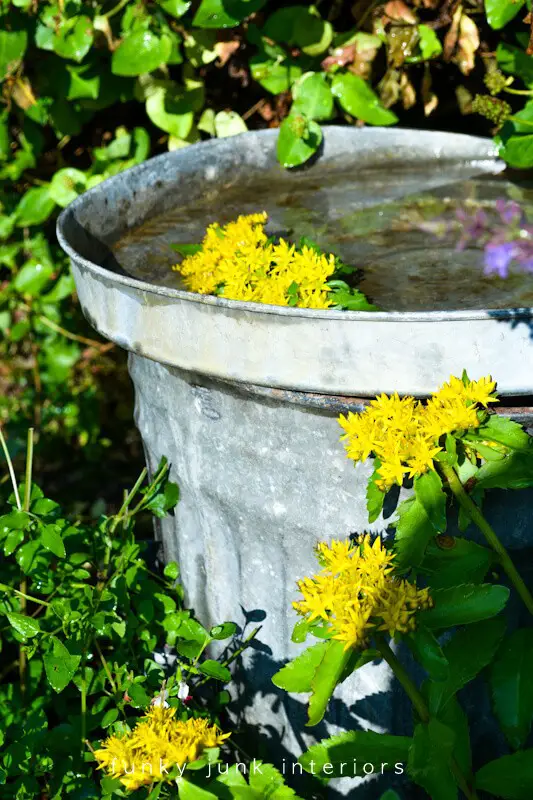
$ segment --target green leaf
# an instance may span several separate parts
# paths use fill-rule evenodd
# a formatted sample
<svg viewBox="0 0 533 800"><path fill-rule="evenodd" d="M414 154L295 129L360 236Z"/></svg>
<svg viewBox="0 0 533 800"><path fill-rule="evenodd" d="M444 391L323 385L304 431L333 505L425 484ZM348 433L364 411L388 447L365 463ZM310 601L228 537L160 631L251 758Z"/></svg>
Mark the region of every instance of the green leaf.
<svg viewBox="0 0 533 800"><path fill-rule="evenodd" d="M151 72L167 62L171 52L171 41L169 37L163 36L159 37L150 31L141 29L136 29L125 37L117 49L113 52L111 66L113 74L123 76L135 76Z"/></svg>
<svg viewBox="0 0 533 800"><path fill-rule="evenodd" d="M418 26L419 40L418 45L420 49L422 58L425 62L426 61L436 57L442 53L442 45L435 31L427 25L421 24Z"/></svg>
<svg viewBox="0 0 533 800"><path fill-rule="evenodd" d="M416 725L413 738L413 745L409 752L408 763L408 773L415 782L424 788L432 800L458 800L458 789L450 767L450 762L454 748L455 738L453 731L438 720L432 719L429 723Z"/></svg>
<svg viewBox="0 0 533 800"><path fill-rule="evenodd" d="M60 206L64 208L83 192L84 192L87 184L87 177L84 172L73 167L66 167L57 171L54 175L50 184L50 197Z"/></svg>
<svg viewBox="0 0 533 800"><path fill-rule="evenodd" d="M52 524L44 527L41 536L41 541L44 547L59 558L65 558L66 554L65 547L60 532L60 527Z"/></svg>
<svg viewBox="0 0 533 800"><path fill-rule="evenodd" d="M248 130L246 123L238 113L234 111L222 111L217 113L214 120L216 137L221 138L225 138L245 132Z"/></svg>
<svg viewBox="0 0 533 800"><path fill-rule="evenodd" d="M418 625L417 629L405 637L407 643L412 651L415 658L428 674L431 679L435 681L445 681L449 675L449 663L439 643L433 634L428 629L421 625Z"/></svg>
<svg viewBox="0 0 533 800"><path fill-rule="evenodd" d="M3 548L5 556L9 556L13 554L17 548L24 540L24 532L17 530L12 530L7 536L4 542Z"/></svg>
<svg viewBox="0 0 533 800"><path fill-rule="evenodd" d="M508 588L500 585L483 584L479 585L465 584L459 586L433 590L431 594L435 606L429 610L419 612L418 618L421 623L433 630L478 622L496 615L505 607L510 593Z"/></svg>
<svg viewBox="0 0 533 800"><path fill-rule="evenodd" d="M8 612L6 615L11 625L24 639L33 637L40 633L40 626L38 620L20 613L12 612Z"/></svg>
<svg viewBox="0 0 533 800"><path fill-rule="evenodd" d="M309 119L320 121L330 119L333 113L334 104L333 97L330 86L324 73L312 72L307 72L300 77L294 84L292 92L294 101L291 109L291 113L302 114Z"/></svg>
<svg viewBox="0 0 533 800"><path fill-rule="evenodd" d="M512 452L503 459L498 461L493 461L483 464L476 474L476 487L484 489L494 488L511 489L521 489L533 486L533 453Z"/></svg>
<svg viewBox="0 0 533 800"><path fill-rule="evenodd" d="M375 459L374 464L374 470L368 482L366 492L366 503L368 515L368 519L371 524L373 522L378 518L382 511L386 493L379 489L375 482L380 478L378 471L380 464L379 459ZM375 464L377 460L379 464Z"/></svg>
<svg viewBox="0 0 533 800"><path fill-rule="evenodd" d="M237 631L237 625L232 622L225 622L221 624L213 627L210 632L210 636L214 639L219 640L225 640L235 635Z"/></svg>
<svg viewBox="0 0 533 800"><path fill-rule="evenodd" d="M46 674L49 683L53 690L59 693L69 684L77 669L81 659L80 655L71 655L66 646L58 639L52 635L52 650L43 656L43 660Z"/></svg>
<svg viewBox="0 0 533 800"><path fill-rule="evenodd" d="M179 791L179 800L217 800L217 796L214 794L186 780L182 777L178 776L176 779L176 784Z"/></svg>
<svg viewBox="0 0 533 800"><path fill-rule="evenodd" d="M498 652L491 671L490 678L494 712L509 743L514 750L523 747L528 737L533 719L533 628L515 630L503 642Z"/></svg>
<svg viewBox="0 0 533 800"><path fill-rule="evenodd" d="M157 0L158 3L167 13L176 18L180 18L187 12L191 5L191 0Z"/></svg>
<svg viewBox="0 0 533 800"><path fill-rule="evenodd" d="M103 729L107 728L116 721L119 715L119 712L117 708L110 708L105 714L100 724Z"/></svg>
<svg viewBox="0 0 533 800"><path fill-rule="evenodd" d="M21 199L16 209L16 223L18 227L25 227L33 225L40 225L46 221L55 208L55 202L47 185L42 187L34 187L27 190Z"/></svg>
<svg viewBox="0 0 533 800"><path fill-rule="evenodd" d="M333 94L338 100L342 108L354 117L370 124L388 126L396 123L399 119L393 112L385 108L377 96L366 82L359 76L352 73L338 73L333 77L332 88Z"/></svg>
<svg viewBox="0 0 533 800"><path fill-rule="evenodd" d="M422 506L429 520L437 532L442 533L446 530L446 495L443 489L442 481L438 473L433 470L430 470L416 477L414 484L415 495L418 501Z"/></svg>
<svg viewBox="0 0 533 800"><path fill-rule="evenodd" d="M265 5L266 0L202 0L192 22L193 26L201 28L207 28L222 29L237 26L247 17L256 12Z"/></svg>
<svg viewBox="0 0 533 800"><path fill-rule="evenodd" d="M322 661L329 646L329 642L323 641L313 645L302 652L278 671L272 678L274 685L289 692L298 693L303 693L312 692L313 688L312 682L319 666Z"/></svg>
<svg viewBox="0 0 533 800"><path fill-rule="evenodd" d="M504 147L500 149L500 156L512 167L520 169L525 169L533 166L533 135L524 135L522 136L512 136L506 141Z"/></svg>
<svg viewBox="0 0 533 800"><path fill-rule="evenodd" d="M381 800L401 800L400 796L393 790L388 790L378 799Z"/></svg>
<svg viewBox="0 0 533 800"><path fill-rule="evenodd" d="M485 0L485 10L488 22L493 29L498 30L502 28L515 17L524 5L525 0Z"/></svg>
<svg viewBox="0 0 533 800"><path fill-rule="evenodd" d="M445 536L441 539L437 538L429 543L422 565L425 577L429 585L434 589L458 586L462 581L475 584L482 583L494 560L494 556L491 550L476 543L460 537Z"/></svg>
<svg viewBox="0 0 533 800"><path fill-rule="evenodd" d="M306 55L317 56L326 51L330 45L333 37L333 29L330 23L322 19L316 8L297 5L282 7L270 15L261 31L261 35L276 42L281 42L301 49Z"/></svg>
<svg viewBox="0 0 533 800"><path fill-rule="evenodd" d="M519 76L528 86L533 84L533 58L525 53L523 49L511 45L505 42L499 42L496 52L496 56L498 65L502 71Z"/></svg>
<svg viewBox="0 0 533 800"><path fill-rule="evenodd" d="M194 118L194 97L180 88L177 84L167 82L153 86L146 100L146 112L153 123L162 130L175 137L185 139L191 131Z"/></svg>
<svg viewBox="0 0 533 800"><path fill-rule="evenodd" d="M33 296L39 295L41 291L48 283L54 271L52 264L48 263L43 263L35 259L29 259L22 267L16 275L13 281L13 287L22 294Z"/></svg>
<svg viewBox="0 0 533 800"><path fill-rule="evenodd" d="M63 19L54 36L52 42L55 53L65 59L71 59L80 63L89 51L93 42L93 28L91 18L81 15L67 19Z"/></svg>
<svg viewBox="0 0 533 800"><path fill-rule="evenodd" d="M69 342L64 339L58 339L47 346L44 353L44 359L46 370L46 377L49 382L61 383L68 378L72 368L79 358L80 354L80 348L75 342Z"/></svg>
<svg viewBox="0 0 533 800"><path fill-rule="evenodd" d="M165 578L170 579L168 580L175 581L179 576L179 567L176 561L172 561L167 564L164 569L164 573Z"/></svg>
<svg viewBox="0 0 533 800"><path fill-rule="evenodd" d="M477 772L475 777L477 789L482 790L505 800L531 800L531 795L533 783L533 748L506 756L504 756L485 765Z"/></svg>
<svg viewBox="0 0 533 800"><path fill-rule="evenodd" d="M23 57L27 46L27 34L25 30L18 30L14 31L0 30L0 82L16 70L20 61Z"/></svg>
<svg viewBox="0 0 533 800"><path fill-rule="evenodd" d="M376 764L376 773L381 773L382 763L392 770L397 763L403 763L407 761L409 749L413 740L409 737L381 734L369 731L351 731L326 739L311 747L298 759L304 770L318 776L322 773L324 777L330 778L363 775L363 764ZM332 765L332 770L327 765ZM327 766L327 771L323 770Z"/></svg>
<svg viewBox="0 0 533 800"><path fill-rule="evenodd" d="M285 53L282 50L280 55L273 57L263 50L261 50L250 58L249 64L252 77L256 81L265 89L274 95L280 94L289 90L297 79L302 75L302 68L292 59L285 57Z"/></svg>
<svg viewBox="0 0 533 800"><path fill-rule="evenodd" d="M443 653L449 664L449 675L445 681L435 682L430 682L428 686L428 693L430 712L436 713L447 704L458 691L472 680L483 669L491 663L498 648L505 632L506 622L502 616L494 619L471 625L455 633L451 640L447 642L443 649Z"/></svg>
<svg viewBox="0 0 533 800"><path fill-rule="evenodd" d="M164 518L168 512L170 510L175 507L179 499L179 489L178 485L170 481L167 481L164 486L163 490L156 493L145 506L146 509L150 511L159 518Z"/></svg>
<svg viewBox="0 0 533 800"><path fill-rule="evenodd" d="M396 554L395 563L398 569L402 570L416 566L421 563L428 545L436 535L435 529L428 517L424 508L416 496L411 496L402 502L396 509L397 519L391 522L395 529L394 549Z"/></svg>
<svg viewBox="0 0 533 800"><path fill-rule="evenodd" d="M224 666L217 661L208 659L200 664L199 668L202 673L207 676L226 683L231 680L231 674L228 668Z"/></svg>
<svg viewBox="0 0 533 800"><path fill-rule="evenodd" d="M316 152L322 141L322 132L320 126L314 121L305 119L302 115L290 115L283 120L280 128L277 145L277 152L280 163L287 168L298 166L304 163Z"/></svg>
<svg viewBox="0 0 533 800"><path fill-rule="evenodd" d="M499 443L515 450L522 450L532 452L533 448L532 439L526 431L517 423L507 418L494 414L489 417L488 421L473 432L476 437L482 440L487 440Z"/></svg>
<svg viewBox="0 0 533 800"><path fill-rule="evenodd" d="M454 756L456 761L465 777L472 783L472 755L470 739L470 727L468 719L463 709L459 703L456 697L452 697L443 709L439 709L438 719L453 731L455 737Z"/></svg>
<svg viewBox="0 0 533 800"><path fill-rule="evenodd" d="M150 695L148 694L142 684L138 683L132 683L127 690L131 705L135 708L146 708L149 706L151 699Z"/></svg>
<svg viewBox="0 0 533 800"><path fill-rule="evenodd" d="M311 680L311 688L312 692L309 702L307 727L318 724L323 717L330 699L343 674L351 655L350 650L344 650L344 643L337 640L330 639L327 643L323 656Z"/></svg>

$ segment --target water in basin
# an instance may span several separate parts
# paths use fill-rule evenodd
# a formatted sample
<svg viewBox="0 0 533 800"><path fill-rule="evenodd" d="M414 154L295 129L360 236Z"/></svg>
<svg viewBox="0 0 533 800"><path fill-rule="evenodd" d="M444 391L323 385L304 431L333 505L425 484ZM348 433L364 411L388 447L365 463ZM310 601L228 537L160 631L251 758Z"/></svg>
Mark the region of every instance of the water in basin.
<svg viewBox="0 0 533 800"><path fill-rule="evenodd" d="M113 252L122 269L134 278L169 287L183 288L178 273L170 271L177 258L170 243L188 243L201 241L206 225L214 221L224 223L242 214L266 210L269 216L268 231L296 240L302 235L313 239L325 250L338 254L344 261L361 268L359 286L371 300L383 310L399 311L533 307L533 275L515 274L506 279L483 276L483 246L471 246L462 251L457 251L458 232L453 232L440 239L417 226L420 220L454 215L455 207L483 208L491 214L498 197L519 201L531 219L533 209L533 183L516 183L503 176L472 174L476 169L456 165L432 175L418 171L388 170L357 171L352 165L349 170L325 172L314 168L308 172L267 174L246 184L209 185L202 200L180 204L174 210L129 231L113 244Z"/></svg>

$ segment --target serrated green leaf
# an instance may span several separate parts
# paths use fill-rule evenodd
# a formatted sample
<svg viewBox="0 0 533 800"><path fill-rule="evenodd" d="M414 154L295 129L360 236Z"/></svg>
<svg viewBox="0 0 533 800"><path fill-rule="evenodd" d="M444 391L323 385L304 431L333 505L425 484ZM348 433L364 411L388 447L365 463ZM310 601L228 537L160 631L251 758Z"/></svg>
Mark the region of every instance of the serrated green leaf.
<svg viewBox="0 0 533 800"><path fill-rule="evenodd" d="M488 421L472 432L478 439L493 441L504 445L515 450L521 450L533 452L532 438L522 427L522 426L508 418L494 414L489 417Z"/></svg>
<svg viewBox="0 0 533 800"><path fill-rule="evenodd" d="M475 778L478 789L505 800L531 800L531 795L533 783L533 748L510 755L504 756L488 763L477 772Z"/></svg>
<svg viewBox="0 0 533 800"><path fill-rule="evenodd" d="M376 772L380 772L382 764L386 764L388 769L393 769L396 763L405 763L413 740L409 737L381 734L369 731L350 731L321 741L308 749L298 760L305 770L315 775L330 778L363 775L363 764L376 764ZM325 765L333 765L331 770L328 766L327 773L323 771Z"/></svg>
<svg viewBox="0 0 533 800"><path fill-rule="evenodd" d="M533 486L533 453L518 452L512 452L501 460L484 463L476 475L476 486L483 489L495 488L510 489L521 489Z"/></svg>
<svg viewBox="0 0 533 800"><path fill-rule="evenodd" d="M421 623L432 630L448 628L458 625L469 624L493 617L505 607L510 593L508 588L504 586L487 584L476 585L472 584L465 584L460 586L433 590L430 592L434 602L434 607L429 610L419 612L418 618Z"/></svg>
<svg viewBox="0 0 533 800"><path fill-rule="evenodd" d="M476 543L461 537L444 536L441 545L438 537L429 543L421 566L428 584L433 588L445 588L459 585L462 581L475 584L483 582L494 560L494 556L491 550Z"/></svg>
<svg viewBox="0 0 533 800"><path fill-rule="evenodd" d="M499 646L505 632L506 622L503 616L471 625L466 628L455 633L451 640L447 642L443 649L443 653L449 665L449 673L446 681L430 682L427 688L429 703L431 713L436 713L446 705L456 693L468 683L483 669L491 663Z"/></svg>
<svg viewBox="0 0 533 800"><path fill-rule="evenodd" d="M494 712L509 743L514 750L523 747L529 734L533 719L533 682L531 678L533 671L533 628L515 630L504 640L497 654L490 673L490 683L492 694Z"/></svg>
<svg viewBox="0 0 533 800"><path fill-rule="evenodd" d="M312 681L329 645L329 642L322 641L308 648L289 662L276 673L272 678L274 685L289 692L298 693L305 693L313 691Z"/></svg>
<svg viewBox="0 0 533 800"><path fill-rule="evenodd" d="M416 630L405 637L408 645L412 651L415 658L428 674L431 679L435 681L445 681L449 675L449 663L438 641L430 630L419 624Z"/></svg>
<svg viewBox="0 0 533 800"><path fill-rule="evenodd" d="M323 717L330 699L343 674L351 655L350 651L344 649L344 643L331 638L327 643L323 656L311 680L311 687L312 693L309 701L307 726L317 725Z"/></svg>
<svg viewBox="0 0 533 800"><path fill-rule="evenodd" d="M413 745L409 752L408 763L408 774L415 782L427 791L432 800L458 800L458 788L450 766L455 740L454 732L438 720L432 719L426 724L421 723L416 725L413 738Z"/></svg>

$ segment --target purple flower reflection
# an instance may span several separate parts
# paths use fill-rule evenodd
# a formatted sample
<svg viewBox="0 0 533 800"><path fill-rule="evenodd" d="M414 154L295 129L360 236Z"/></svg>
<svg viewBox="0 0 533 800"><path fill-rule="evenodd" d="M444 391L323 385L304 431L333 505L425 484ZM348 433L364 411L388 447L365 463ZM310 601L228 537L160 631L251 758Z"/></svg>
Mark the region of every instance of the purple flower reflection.
<svg viewBox="0 0 533 800"><path fill-rule="evenodd" d="M484 271L487 276L495 273L505 279L509 273L509 267L515 256L515 244L511 242L496 243L492 241L485 245L484 262Z"/></svg>

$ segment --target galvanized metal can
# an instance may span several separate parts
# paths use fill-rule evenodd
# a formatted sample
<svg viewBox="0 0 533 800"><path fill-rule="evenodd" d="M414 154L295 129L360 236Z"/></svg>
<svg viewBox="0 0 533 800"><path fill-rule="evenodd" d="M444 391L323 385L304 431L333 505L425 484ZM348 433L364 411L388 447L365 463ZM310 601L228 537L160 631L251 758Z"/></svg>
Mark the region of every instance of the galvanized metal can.
<svg viewBox="0 0 533 800"><path fill-rule="evenodd" d="M236 677L238 688L233 711L240 725L261 734L273 761L291 763L308 743L352 727L406 734L411 727L410 708L382 662L367 665L339 687L322 724L305 729L305 698L279 692L270 681L273 674L303 647L291 641L297 580L316 571L313 548L318 541L369 530L386 534L394 510L387 507L378 521L368 526L365 493L370 465L353 465L344 457L336 416L340 411L363 406L363 399L382 391L427 395L443 380L467 367L474 377L492 371L507 395L533 392L533 349L530 337L531 309L360 313L279 308L198 296L153 280L141 280L142 260L136 265L136 277L127 274L113 243L128 230L158 215L213 191L213 214L224 202L216 186L228 181L249 191L254 181L299 182L300 175L286 177L275 161L275 132L267 131L201 145L165 155L115 177L82 196L63 213L58 224L59 241L70 257L80 300L86 317L102 334L130 351L129 367L136 391L135 419L143 439L149 468L153 470L162 455L170 458L172 476L180 485L181 499L174 515L157 523L166 558L179 560L187 602L206 627L228 619L237 622L246 634L257 623L263 627ZM377 175L407 162L408 172L389 194L397 197L410 188L437 187L469 176L501 170L489 141L438 133L327 128L323 153L306 175L315 175L318 187L329 171L355 169L361 162ZM506 506L496 494L489 512L507 545L521 550L529 546L530 497L520 496L513 506L511 528ZM371 781L342 783L342 794L358 785L357 798L374 798L395 779L374 777Z"/></svg>

